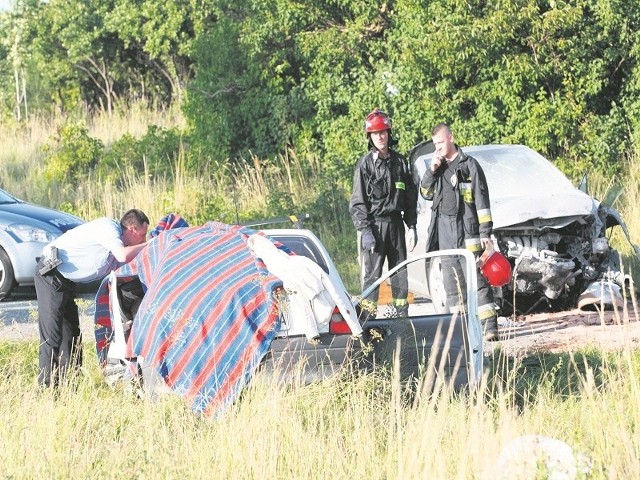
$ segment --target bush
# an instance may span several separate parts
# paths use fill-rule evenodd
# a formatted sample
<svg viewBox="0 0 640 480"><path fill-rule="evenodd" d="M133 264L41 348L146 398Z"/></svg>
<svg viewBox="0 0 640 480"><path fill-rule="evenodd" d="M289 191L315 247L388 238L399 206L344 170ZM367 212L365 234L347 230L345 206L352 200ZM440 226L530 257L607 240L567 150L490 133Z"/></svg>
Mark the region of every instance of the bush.
<svg viewBox="0 0 640 480"><path fill-rule="evenodd" d="M165 129L154 125L150 125L145 135L139 139L135 139L131 134L126 134L116 141L105 154L99 165L98 172L102 178L119 181L125 171L148 172L156 176L169 173L184 146L182 133L176 128Z"/></svg>
<svg viewBox="0 0 640 480"><path fill-rule="evenodd" d="M53 144L45 146L45 178L49 181L65 182L74 184L81 180L86 179L99 162L103 152L103 146L102 142L89 136L87 128L80 124L69 124L59 128L58 135Z"/></svg>

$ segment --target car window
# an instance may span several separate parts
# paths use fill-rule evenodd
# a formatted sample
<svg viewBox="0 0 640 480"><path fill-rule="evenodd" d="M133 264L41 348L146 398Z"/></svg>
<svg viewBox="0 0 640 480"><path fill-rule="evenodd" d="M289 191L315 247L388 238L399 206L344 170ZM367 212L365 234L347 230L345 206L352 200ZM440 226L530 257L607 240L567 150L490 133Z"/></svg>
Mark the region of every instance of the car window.
<svg viewBox="0 0 640 480"><path fill-rule="evenodd" d="M314 243L311 242L307 237L301 236L293 236L285 235L269 234L270 238L279 241L295 253L306 257L312 260L316 263L327 273L329 273L329 269L325 261L323 256Z"/></svg>
<svg viewBox="0 0 640 480"><path fill-rule="evenodd" d="M459 254L443 254L439 252L427 257L423 255L409 261L406 266L382 277L381 282L377 288L365 294L359 302L359 312L362 320L374 318L391 318L425 316L446 313L450 313L452 305L466 306L468 291L475 291L475 285L468 285L467 278L469 270L466 257ZM403 285L408 289L406 308L398 299L404 298ZM451 292L448 300L446 284Z"/></svg>

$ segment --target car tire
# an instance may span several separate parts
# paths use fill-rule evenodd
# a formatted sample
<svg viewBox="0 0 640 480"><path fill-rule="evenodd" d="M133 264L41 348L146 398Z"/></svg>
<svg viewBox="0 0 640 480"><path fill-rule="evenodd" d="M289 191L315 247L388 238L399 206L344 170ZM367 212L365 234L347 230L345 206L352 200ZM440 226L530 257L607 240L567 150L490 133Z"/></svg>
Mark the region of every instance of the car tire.
<svg viewBox="0 0 640 480"><path fill-rule="evenodd" d="M447 297L444 285L444 280L442 270L441 258L434 258L426 262L426 271L429 294L436 314L448 313L447 302Z"/></svg>
<svg viewBox="0 0 640 480"><path fill-rule="evenodd" d="M0 247L0 300L8 297L15 286L15 280L14 271L10 260L6 252Z"/></svg>

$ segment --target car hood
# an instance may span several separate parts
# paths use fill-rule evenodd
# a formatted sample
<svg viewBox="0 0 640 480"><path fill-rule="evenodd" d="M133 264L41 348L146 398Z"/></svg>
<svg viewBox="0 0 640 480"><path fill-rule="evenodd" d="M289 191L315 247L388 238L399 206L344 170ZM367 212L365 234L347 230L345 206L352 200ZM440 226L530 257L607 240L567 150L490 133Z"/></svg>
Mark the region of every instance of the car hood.
<svg viewBox="0 0 640 480"><path fill-rule="evenodd" d="M549 227L554 228L561 228L577 220L596 215L598 204L589 196L578 190L562 192L538 192L527 195L517 196L506 196L494 195L491 199L491 205L493 224L494 229L516 228L524 226L539 228Z"/></svg>
<svg viewBox="0 0 640 480"><path fill-rule="evenodd" d="M0 218L4 224L21 223L34 223L34 221L41 224L40 226L50 231L54 231L65 232L83 223L83 220L73 215L47 208L24 202L17 202L19 203L5 204L0 205Z"/></svg>
<svg viewBox="0 0 640 480"><path fill-rule="evenodd" d="M493 225L493 229L542 228L546 227L561 228L577 220L597 215L599 202L574 186L565 175L550 162L532 149L522 145L480 145L461 148L465 153L477 159L483 170L489 187ZM432 142L428 141L417 145L409 152L409 159L414 165L414 179L418 182L430 164L434 150Z"/></svg>

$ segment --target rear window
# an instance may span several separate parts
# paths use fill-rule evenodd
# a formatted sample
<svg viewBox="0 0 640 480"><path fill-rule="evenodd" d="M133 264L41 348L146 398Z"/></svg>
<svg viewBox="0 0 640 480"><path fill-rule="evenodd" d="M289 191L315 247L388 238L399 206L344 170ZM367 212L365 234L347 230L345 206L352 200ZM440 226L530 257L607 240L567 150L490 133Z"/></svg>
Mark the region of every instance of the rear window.
<svg viewBox="0 0 640 480"><path fill-rule="evenodd" d="M329 270L321 253L313 242L306 237L299 236L269 235L269 237L283 244L296 254L304 256L312 260L316 263L328 274Z"/></svg>

